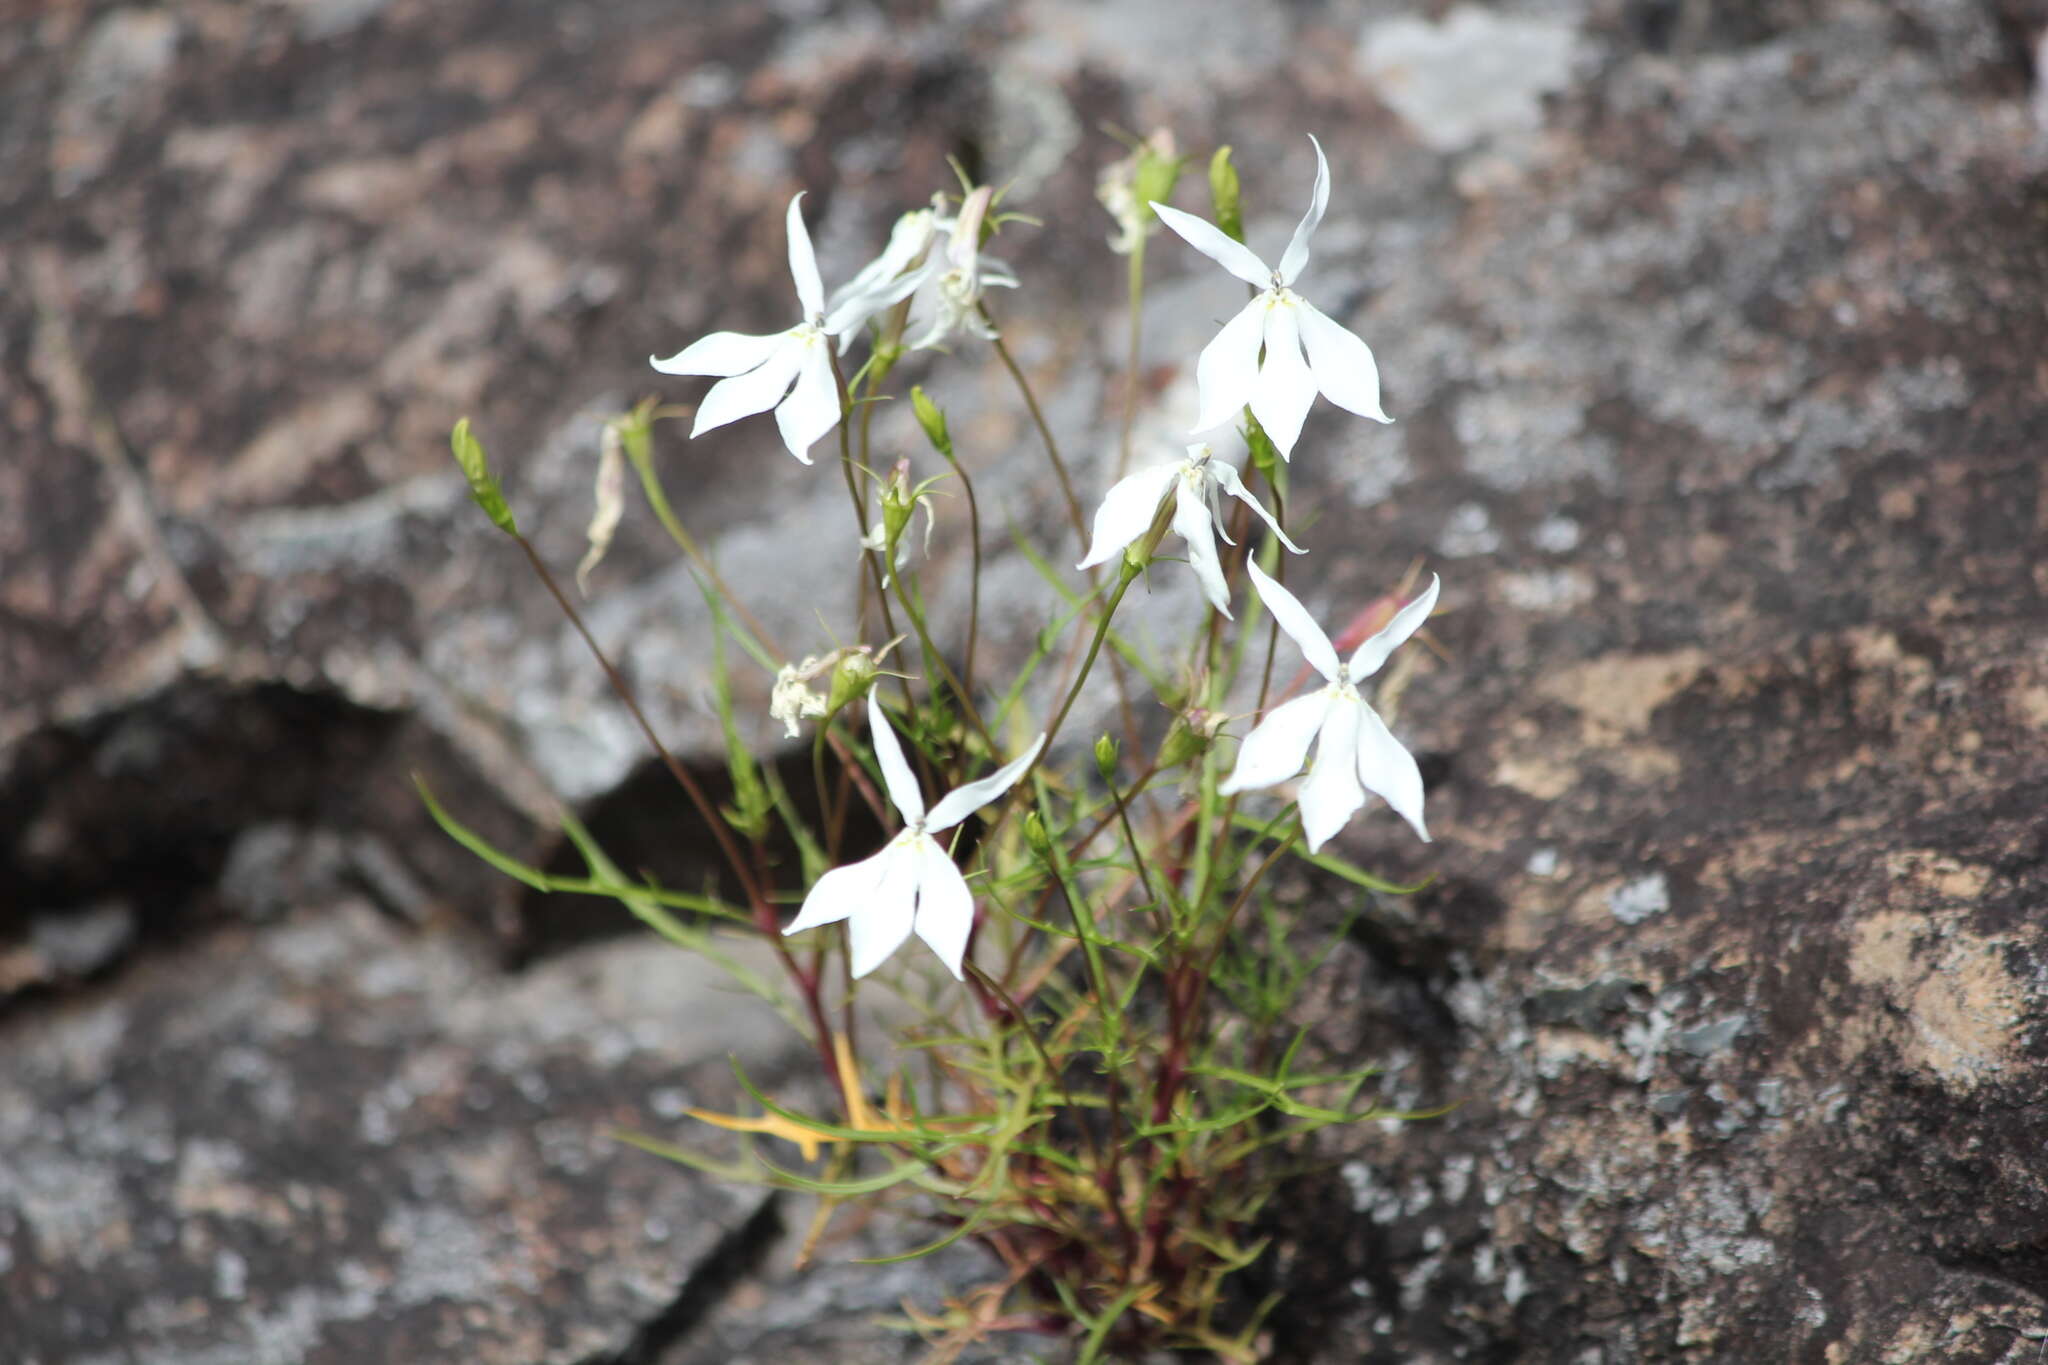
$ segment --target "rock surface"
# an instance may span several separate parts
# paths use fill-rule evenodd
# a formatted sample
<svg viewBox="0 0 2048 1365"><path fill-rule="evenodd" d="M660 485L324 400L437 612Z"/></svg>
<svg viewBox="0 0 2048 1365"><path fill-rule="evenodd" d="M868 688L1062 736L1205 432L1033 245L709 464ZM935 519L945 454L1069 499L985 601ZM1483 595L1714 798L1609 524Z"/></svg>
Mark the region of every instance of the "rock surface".
<svg viewBox="0 0 2048 1365"><path fill-rule="evenodd" d="M657 949L587 946L501 978L496 960L531 949L516 899L422 820L405 776L419 769L493 838L538 852L554 800L595 801L629 783L643 756L573 636L466 500L444 454L449 423L474 414L544 555L566 571L588 520L598 418L646 392L696 400L643 365L713 325L765 331L790 320L779 215L800 186L828 279L842 277L957 153L1007 177L1047 228L1006 249L1032 287L1005 316L1087 489L1112 467L1122 333L1092 185L1102 120L1238 147L1255 247L1284 240L1322 135L1337 187L1304 289L1376 346L1395 427L1312 416L1295 472L1315 522L1311 610L1337 618L1426 556L1451 606L1398 724L1425 754L1436 845L1415 850L1378 818L1352 828L1347 853L1438 884L1358 937L1309 1017L1330 1052L1389 1063L1393 1099L1462 1106L1434 1124L1359 1135L1289 1215L1277 1355L1302 1361L2026 1361L2048 1345L2043 832L2048 725L2042 433L2048 430L2048 191L2034 62L2048 17L2024 0L1541 1L1493 6L1167 2L712 6L197 0L181 7L55 6L0 33L0 583L0 1000L0 1337L51 1361L309 1359L629 1360L753 1207L595 1139L720 1053L636 1030L687 1004L647 977L608 1003L598 984ZM842 493L747 424L662 452L672 491L793 654L847 583ZM702 607L637 506L593 584L591 614L680 748L708 739ZM831 1336L894 1291L767 1270L698 1280L699 1337L658 1343L673 1359L901 1357L896 1338ZM1190 410L1191 358L1237 287L1163 241L1147 306L1145 440L1171 443ZM1061 513L1009 390L963 355L928 380L959 412L986 403L967 444L1028 535L1062 550ZM996 648L1036 630L1032 574L1013 555L993 565ZM886 412L883 444L917 449L902 412Z"/></svg>

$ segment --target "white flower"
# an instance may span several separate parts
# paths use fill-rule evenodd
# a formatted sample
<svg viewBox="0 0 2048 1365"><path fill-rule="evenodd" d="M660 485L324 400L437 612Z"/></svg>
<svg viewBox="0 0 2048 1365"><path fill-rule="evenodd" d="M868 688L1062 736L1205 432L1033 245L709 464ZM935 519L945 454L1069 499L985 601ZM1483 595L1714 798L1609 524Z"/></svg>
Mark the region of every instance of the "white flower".
<svg viewBox="0 0 2048 1365"><path fill-rule="evenodd" d="M800 460L810 464L809 447L837 424L842 412L828 347L831 338L849 339L874 313L905 296L916 283L888 279L839 290L828 300L824 293L809 235L800 214L801 192L791 199L787 214L789 264L804 315L787 331L762 336L720 331L704 337L668 359L651 358L652 367L666 374L720 377L697 408L691 437L773 407L785 446Z"/></svg>
<svg viewBox="0 0 2048 1365"><path fill-rule="evenodd" d="M1289 457L1318 390L1341 408L1383 422L1391 422L1380 406L1378 371L1370 350L1361 339L1314 307L1290 288L1309 260L1309 242L1327 207L1329 188L1327 160L1312 136L1319 167L1311 202L1276 268L1270 268L1256 254L1205 220L1156 202L1151 207L1179 236L1241 280L1263 291L1232 319L1202 352L1197 367L1201 412L1194 431L1207 430L1226 423L1247 404L1283 457Z"/></svg>
<svg viewBox="0 0 2048 1365"><path fill-rule="evenodd" d="M926 811L915 779L881 705L869 702L874 747L889 796L904 821L904 829L878 853L862 861L829 871L812 886L796 919L783 932L789 934L846 919L853 976L861 977L876 969L915 930L958 979L973 920L973 896L960 871L932 835L950 828L1005 793L1032 764L1046 741L1042 733L1025 754L985 777L954 790Z"/></svg>
<svg viewBox="0 0 2048 1365"><path fill-rule="evenodd" d="M771 719L780 721L786 726L786 738L796 739L801 735L800 721L805 718L824 717L828 712L827 697L806 685L836 662L838 654L825 656L808 656L799 664L786 664L781 667L772 686L769 712Z"/></svg>
<svg viewBox="0 0 2048 1365"><path fill-rule="evenodd" d="M1439 595L1438 578L1358 649L1342 669L1332 643L1294 596L1251 563L1247 565L1261 599L1328 685L1315 693L1290 700L1271 710L1242 742L1233 772L1218 789L1224 795L1277 785L1298 774L1312 742L1320 735L1315 761L1297 796L1309 851L1316 851L1364 805L1367 790L1379 795L1428 842L1423 816L1423 786L1417 763L1358 693L1356 684L1376 673L1393 651L1425 623Z"/></svg>
<svg viewBox="0 0 2048 1365"><path fill-rule="evenodd" d="M1096 513L1089 555L1077 567L1082 570L1104 562L1147 533L1170 489L1174 500L1171 529L1187 543L1189 562L1212 605L1228 619L1232 616L1214 535L1233 545L1223 527L1219 498L1222 493L1237 498L1253 509L1292 553L1304 553L1244 486L1237 470L1227 462L1215 459L1208 444L1188 445L1186 459L1147 467L1118 482L1109 490Z"/></svg>
<svg viewBox="0 0 2048 1365"><path fill-rule="evenodd" d="M942 344L954 331L965 331L984 340L995 340L999 334L980 314L979 306L983 290L988 287L1018 288L1018 280L1009 266L980 252L982 226L994 194L992 187L980 186L967 195L957 216L951 219L935 218L935 230L947 233L944 252L930 261L926 268L936 283L935 312L926 330L911 349L928 349Z"/></svg>

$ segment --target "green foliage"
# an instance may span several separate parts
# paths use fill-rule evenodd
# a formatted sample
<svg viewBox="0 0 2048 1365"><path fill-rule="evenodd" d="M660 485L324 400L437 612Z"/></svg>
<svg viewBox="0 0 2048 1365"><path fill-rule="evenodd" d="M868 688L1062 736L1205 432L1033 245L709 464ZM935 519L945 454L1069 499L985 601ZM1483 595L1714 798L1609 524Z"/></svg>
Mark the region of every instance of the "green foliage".
<svg viewBox="0 0 2048 1365"><path fill-rule="evenodd" d="M1297 811L1268 797L1248 809L1219 789L1233 753L1221 724L1292 696L1257 598L1241 591L1236 622L1210 616L1184 645L1162 648L1118 617L1171 529L1171 496L1112 568L1070 572L1078 547L1012 528L1012 538L1054 597L1009 677L987 678L977 666L980 524L971 475L982 452L958 450L945 413L917 385L907 391L913 413L945 471L917 481L909 458L875 460L868 427L901 349L899 309L844 394L840 463L862 538L878 505L884 536L868 542L857 613L829 642L794 651L772 639L669 504L656 467L655 423L673 413L648 400L608 423L661 526L687 557L713 623L704 650L732 796L714 805L670 759L729 860L731 898L630 879L567 810L560 827L588 868L584 877L554 876L490 844L419 787L428 811L453 840L536 892L613 898L669 944L719 963L741 989L772 1002L805 1039L836 1102L815 1114L792 1106L734 1065L748 1113L692 1112L693 1136L621 1134L632 1145L715 1177L816 1194L829 1213L847 1201L906 1198L941 1225L938 1237L877 1261L910 1260L968 1239L994 1250L1008 1274L914 1325L950 1351L1005 1324L1053 1315L1070 1325L1074 1359L1104 1362L1163 1347L1252 1362L1272 1301L1248 1303L1231 1279L1265 1252L1263 1210L1327 1127L1399 1115L1370 1100L1375 1069L1331 1063L1291 1013L1367 900L1417 891L1301 845ZM883 707L927 804L1014 758L1040 729L1053 738L1001 801L941 835L981 910L961 983L906 950L865 981L848 981L845 936L836 924L786 940L787 913L827 871L874 854L848 831L899 825L869 716ZM933 628L917 541L902 539L942 476L967 507L975 576L965 643ZM751 710L772 686L780 718L810 724L811 790L794 799L777 764L761 761ZM851 1042L855 991L896 991L894 1046L863 1070ZM466 418L450 440L473 496L495 526L518 533ZM1133 184L1140 204L1170 196L1185 164L1163 137L1138 148ZM1090 680L1110 683L1116 704L1093 743L1058 746L1062 728ZM1247 412L1248 474L1284 514L1286 464ZM1289 861L1333 893L1334 914L1308 915L1270 891L1274 869ZM1216 223L1242 241L1241 191L1228 147L1208 162ZM1234 503L1223 569L1241 590L1252 524ZM777 970L733 950L741 939L770 950ZM1021 371L1008 365L1029 411L1039 412ZM1065 485L1065 468L1041 423L1052 468ZM600 664L631 706L625 682L600 652Z"/></svg>

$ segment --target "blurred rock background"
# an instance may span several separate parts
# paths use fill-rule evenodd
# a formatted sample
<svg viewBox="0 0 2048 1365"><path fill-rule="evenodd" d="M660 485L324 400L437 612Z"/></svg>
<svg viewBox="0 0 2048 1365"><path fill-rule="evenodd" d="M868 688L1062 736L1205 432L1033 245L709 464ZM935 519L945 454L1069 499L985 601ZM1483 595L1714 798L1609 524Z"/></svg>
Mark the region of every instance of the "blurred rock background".
<svg viewBox="0 0 2048 1365"><path fill-rule="evenodd" d="M868 1320L976 1272L972 1262L789 1275L785 1210L610 1144L729 1092L728 1050L772 1078L788 1056L780 1034L604 907L532 904L438 836L408 785L416 771L493 838L542 858L554 800L576 801L625 847L689 876L707 862L546 597L468 504L445 451L449 424L473 415L541 549L565 571L582 549L600 418L647 393L695 401L644 364L714 327L767 331L789 320L781 210L800 187L828 280L842 276L964 159L1046 223L1004 242L1028 284L1004 317L1089 490L1108 479L1120 406L1121 279L1092 190L1112 125L1238 148L1255 246L1285 240L1323 138L1336 181L1308 292L1377 348L1393 428L1317 410L1296 461L1320 617L1337 620L1422 558L1445 576L1444 657L1411 687L1402 729L1425 758L1436 845L1415 848L1381 818L1347 831L1345 853L1435 887L1370 913L1303 1014L1326 1049L1386 1064L1391 1100L1461 1106L1439 1122L1361 1133L1277 1215L1275 1360L2029 1362L2048 1357L2048 555L2048 125L2036 67L2048 15L2034 0L1526 0L1522 3L697 0L198 0L161 6L21 0L0 25L0 1353L25 1363L896 1361L912 1348ZM753 421L661 454L682 513L788 641L847 592L839 489ZM704 611L637 501L593 586L593 618L684 748L708 739ZM1141 439L1168 444L1189 417L1192 359L1237 286L1165 238L1153 250ZM928 376L1025 533L1064 550L1058 509L1012 395L970 346ZM1030 636L1034 580L1011 554L992 568L997 639ZM1334 914L1335 888L1300 882L1304 914ZM919 449L895 411L881 441Z"/></svg>

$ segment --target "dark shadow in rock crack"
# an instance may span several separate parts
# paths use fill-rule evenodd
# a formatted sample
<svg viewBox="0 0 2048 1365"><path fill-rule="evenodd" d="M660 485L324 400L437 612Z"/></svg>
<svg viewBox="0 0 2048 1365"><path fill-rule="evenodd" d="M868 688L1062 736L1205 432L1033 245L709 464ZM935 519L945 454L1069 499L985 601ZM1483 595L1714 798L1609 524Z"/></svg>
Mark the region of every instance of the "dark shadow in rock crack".
<svg viewBox="0 0 2048 1365"><path fill-rule="evenodd" d="M711 832L664 764L651 759L637 768L625 781L583 809L582 819L606 854L623 872L679 891L702 892L708 888L734 905L744 900ZM507 962L516 971L579 944L646 930L625 907L611 899L522 891L517 908L517 936ZM814 831L820 827L818 795L807 747L774 760L774 770L800 816ZM885 832L857 793L849 799L842 845L849 858L865 856L881 846ZM799 854L780 821L773 821L767 841L768 864L785 890L802 889ZM688 769L714 804L723 809L733 801L734 784L723 760L687 762ZM588 876L588 868L573 845L563 840L544 864L549 873L566 877ZM827 754L827 784L836 784L839 764Z"/></svg>
<svg viewBox="0 0 2048 1365"><path fill-rule="evenodd" d="M257 827L357 832L330 861L377 902L389 899L375 883L410 884L410 870L388 866L389 878L350 873L364 830L395 835L407 822L373 774L388 773L406 727L402 715L363 708L333 693L306 691L275 683L248 685L194 678L138 704L73 725L53 725L24 738L0 782L0 879L8 889L0 904L0 946L29 944L30 972L0 987L0 1008L116 967L131 951L171 943L230 909L217 890L242 836ZM81 925L106 913L116 906L131 926L106 953L46 952L34 945L83 944ZM417 841L372 838L387 865L392 844Z"/></svg>
<svg viewBox="0 0 2048 1365"><path fill-rule="evenodd" d="M681 1342L745 1280L760 1270L785 1231L779 1197L770 1193L745 1221L722 1237L683 1280L674 1298L653 1316L639 1325L622 1347L582 1358L574 1365L656 1365L671 1347Z"/></svg>

